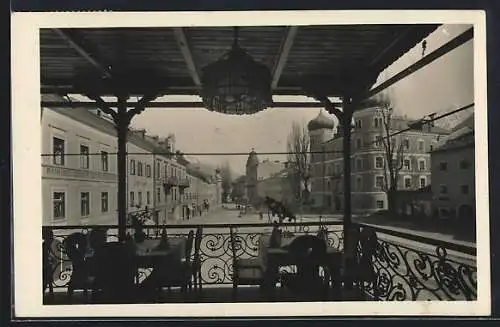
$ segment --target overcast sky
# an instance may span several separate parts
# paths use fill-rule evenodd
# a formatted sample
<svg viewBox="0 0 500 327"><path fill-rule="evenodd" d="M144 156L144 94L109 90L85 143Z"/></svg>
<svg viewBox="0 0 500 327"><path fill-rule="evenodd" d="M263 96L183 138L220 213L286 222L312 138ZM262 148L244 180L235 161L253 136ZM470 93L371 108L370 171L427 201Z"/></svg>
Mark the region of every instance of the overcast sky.
<svg viewBox="0 0 500 327"><path fill-rule="evenodd" d="M192 109L188 108L174 109L150 108L134 118L132 122L132 128L145 128L150 135L166 136L170 133L174 133L176 138L176 148L186 153L248 153L253 147L258 152L286 152L286 139L292 123L297 120L306 123L318 114L320 108L296 109L272 108L251 116L232 116L219 114L203 109ZM393 85L389 90L395 106L400 113L413 118L418 118L430 113L448 111L453 108L457 108L473 102L473 41L471 40L423 69ZM444 25L427 38L427 54L470 27L469 25ZM379 76L379 82L391 76L418 60L421 56L422 49L420 43L397 61ZM243 173L247 156L197 156L200 161L215 164L228 160L236 173ZM277 156L270 159L283 159Z"/></svg>

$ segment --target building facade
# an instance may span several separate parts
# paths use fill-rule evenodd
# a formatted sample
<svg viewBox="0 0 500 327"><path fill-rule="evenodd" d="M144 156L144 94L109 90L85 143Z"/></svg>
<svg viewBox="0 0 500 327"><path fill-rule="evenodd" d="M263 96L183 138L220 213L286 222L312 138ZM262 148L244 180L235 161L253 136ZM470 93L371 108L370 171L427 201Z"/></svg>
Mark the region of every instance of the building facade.
<svg viewBox="0 0 500 327"><path fill-rule="evenodd" d="M41 119L42 131L42 152L41 165L42 171L43 225L52 225L117 224L117 139L114 125L111 120L99 111L90 111L84 108L44 108ZM181 164L170 151L169 139L161 140L157 137L149 137L144 130L129 132L127 147L127 210L130 214L135 211L151 210L154 221L159 224L166 224L169 219L173 220L181 218L188 197L185 191L192 185L197 185L189 193L191 198L208 199L214 208L219 207L217 182L202 180L197 176L189 175L185 165Z"/></svg>
<svg viewBox="0 0 500 327"><path fill-rule="evenodd" d="M456 219L466 222L474 222L475 216L475 153L474 130L474 121L472 115L463 125L456 128L452 134L439 146L431 152L433 181L432 185L433 205L434 216L441 218Z"/></svg>
<svg viewBox="0 0 500 327"><path fill-rule="evenodd" d="M387 152L383 142L387 142L385 137L387 126L390 134L407 129L412 121L404 117L392 116L390 120L390 124L386 124L388 115L381 115L380 108L368 108L355 112L353 119L353 125L351 148L351 179L352 211L356 213L368 213L388 209L385 178L388 171L386 167ZM320 153L313 153L311 158L312 174L312 191L315 206L319 207L328 212L343 212L343 157L342 132L339 128L332 138L333 119L321 112L308 126L311 138L311 151ZM400 149L399 155L393 157L399 167L397 186L398 190L416 190L425 187L431 183L431 165L429 152L448 131L434 126L429 126L419 130L405 131L389 139L394 149Z"/></svg>
<svg viewBox="0 0 500 327"><path fill-rule="evenodd" d="M248 199L248 203L255 206L259 204L262 200L262 187L267 183L261 183L264 181L282 172L285 168L285 163L278 161L273 161L266 159L260 162L256 152L253 149L249 154L246 165L246 173L245 177L246 185L246 198ZM277 184L273 182L272 185Z"/></svg>

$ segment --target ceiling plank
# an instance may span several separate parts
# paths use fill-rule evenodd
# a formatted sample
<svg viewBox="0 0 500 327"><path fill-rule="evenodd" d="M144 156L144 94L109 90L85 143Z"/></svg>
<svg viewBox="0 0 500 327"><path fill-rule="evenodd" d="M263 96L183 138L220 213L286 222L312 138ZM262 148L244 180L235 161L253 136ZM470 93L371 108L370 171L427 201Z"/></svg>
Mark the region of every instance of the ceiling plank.
<svg viewBox="0 0 500 327"><path fill-rule="evenodd" d="M108 68L97 60L94 57L83 45L81 41L74 35L67 31L57 28L53 29L54 33L55 32L64 40L76 51L90 63L105 76L108 78L111 78L111 74Z"/></svg>
<svg viewBox="0 0 500 327"><path fill-rule="evenodd" d="M273 90L277 87L281 74L284 68L298 30L298 26L291 26L287 28L287 29L281 45L279 54L274 66L271 86Z"/></svg>
<svg viewBox="0 0 500 327"><path fill-rule="evenodd" d="M190 74L196 86L201 86L201 81L199 72L194 61L193 56L188 43L184 29L185 28L173 28L175 38L178 45L180 49L187 66Z"/></svg>

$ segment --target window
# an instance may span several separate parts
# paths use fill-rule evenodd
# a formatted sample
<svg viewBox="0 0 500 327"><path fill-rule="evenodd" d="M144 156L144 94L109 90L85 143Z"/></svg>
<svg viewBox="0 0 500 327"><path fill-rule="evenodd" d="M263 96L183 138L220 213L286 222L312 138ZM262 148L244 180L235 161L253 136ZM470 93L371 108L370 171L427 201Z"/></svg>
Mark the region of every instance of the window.
<svg viewBox="0 0 500 327"><path fill-rule="evenodd" d="M403 147L405 150L409 150L410 146L409 139L404 139L403 142Z"/></svg>
<svg viewBox="0 0 500 327"><path fill-rule="evenodd" d="M375 146L378 147L382 146L383 142L382 144L383 140L381 135L376 135L375 138Z"/></svg>
<svg viewBox="0 0 500 327"><path fill-rule="evenodd" d="M130 207L134 207L135 199L135 195L133 191L131 191L129 197L130 195L129 203L130 201Z"/></svg>
<svg viewBox="0 0 500 327"><path fill-rule="evenodd" d="M357 149L361 148L362 144L362 140L359 138L357 138L356 141L356 147Z"/></svg>
<svg viewBox="0 0 500 327"><path fill-rule="evenodd" d="M62 138L53 137L53 164L60 165L64 165L65 163L65 142Z"/></svg>
<svg viewBox="0 0 500 327"><path fill-rule="evenodd" d="M384 201L382 200L378 200L377 199L376 204L377 209L383 209L384 207Z"/></svg>
<svg viewBox="0 0 500 327"><path fill-rule="evenodd" d="M376 176L375 180L375 184L376 188L381 189L383 189L384 183L384 177L382 176Z"/></svg>
<svg viewBox="0 0 500 327"><path fill-rule="evenodd" d="M108 192L101 192L101 212L108 212Z"/></svg>
<svg viewBox="0 0 500 327"><path fill-rule="evenodd" d="M448 192L448 190L447 185L442 184L441 186L440 184L440 193L443 194L447 194Z"/></svg>
<svg viewBox="0 0 500 327"><path fill-rule="evenodd" d="M425 145L423 140L419 140L418 143L418 150L420 151L424 151Z"/></svg>
<svg viewBox="0 0 500 327"><path fill-rule="evenodd" d="M139 176L143 176L143 163L140 161L138 161L137 166L137 175Z"/></svg>
<svg viewBox="0 0 500 327"><path fill-rule="evenodd" d="M464 160L460 160L459 164L459 168L462 169L468 169L470 166L470 164L468 160L462 159Z"/></svg>
<svg viewBox="0 0 500 327"><path fill-rule="evenodd" d="M377 128L382 127L382 124L383 122L381 117L375 117L374 120L374 127Z"/></svg>
<svg viewBox="0 0 500 327"><path fill-rule="evenodd" d="M362 121L360 120L356 120L355 123L355 127L358 129L362 128Z"/></svg>
<svg viewBox="0 0 500 327"><path fill-rule="evenodd" d="M142 205L142 192L138 192L138 206L141 207Z"/></svg>
<svg viewBox="0 0 500 327"><path fill-rule="evenodd" d="M465 195L469 194L469 185L461 185L460 187L461 193Z"/></svg>
<svg viewBox="0 0 500 327"><path fill-rule="evenodd" d="M89 216L90 212L90 193L88 192L81 192L80 198L81 208L81 216L84 217Z"/></svg>
<svg viewBox="0 0 500 327"><path fill-rule="evenodd" d="M135 167L135 161L136 160L132 159L130 161L130 175L135 175L136 172Z"/></svg>
<svg viewBox="0 0 500 327"><path fill-rule="evenodd" d="M429 147L429 151L433 151L433 146L432 143Z"/></svg>
<svg viewBox="0 0 500 327"><path fill-rule="evenodd" d="M161 189L159 188L157 188L157 202L161 202Z"/></svg>
<svg viewBox="0 0 500 327"><path fill-rule="evenodd" d="M446 171L448 166L447 163L448 162L441 162L439 165L439 169L442 171Z"/></svg>
<svg viewBox="0 0 500 327"><path fill-rule="evenodd" d="M426 166L425 163L426 163L425 160L421 159L418 164L419 166L419 170L422 171L426 169L425 166Z"/></svg>
<svg viewBox="0 0 500 327"><path fill-rule="evenodd" d="M338 174L340 174L341 170L340 168L340 164L336 164L335 167L335 172Z"/></svg>
<svg viewBox="0 0 500 327"><path fill-rule="evenodd" d="M108 159L108 152L104 151L101 151L101 167L102 171L107 171L109 170Z"/></svg>
<svg viewBox="0 0 500 327"><path fill-rule="evenodd" d="M53 192L53 198L52 196L53 206L53 219L55 220L64 219L65 217L65 192Z"/></svg>
<svg viewBox="0 0 500 327"><path fill-rule="evenodd" d="M147 164L146 167L146 177L150 178L151 176L151 165Z"/></svg>
<svg viewBox="0 0 500 327"><path fill-rule="evenodd" d="M426 185L426 178L424 177L420 177L419 182L420 180L420 188L424 188Z"/></svg>
<svg viewBox="0 0 500 327"><path fill-rule="evenodd" d="M89 147L85 145L80 145L80 168L84 169L88 169L89 167Z"/></svg>
<svg viewBox="0 0 500 327"><path fill-rule="evenodd" d="M404 159L403 161L403 165L404 169L409 170L410 170L411 166L410 164L410 160L408 159Z"/></svg>
<svg viewBox="0 0 500 327"><path fill-rule="evenodd" d="M150 191L147 191L146 196L146 204L149 205L150 205L151 202Z"/></svg>
<svg viewBox="0 0 500 327"><path fill-rule="evenodd" d="M375 160L375 168L379 169L383 168L383 157L376 157Z"/></svg>
<svg viewBox="0 0 500 327"><path fill-rule="evenodd" d="M404 184L405 188L411 188L412 186L412 181L411 177L405 177L404 180Z"/></svg>
<svg viewBox="0 0 500 327"><path fill-rule="evenodd" d="M160 172L161 174L160 166L160 162L157 162L156 166L156 170L155 174L156 178L160 178Z"/></svg>

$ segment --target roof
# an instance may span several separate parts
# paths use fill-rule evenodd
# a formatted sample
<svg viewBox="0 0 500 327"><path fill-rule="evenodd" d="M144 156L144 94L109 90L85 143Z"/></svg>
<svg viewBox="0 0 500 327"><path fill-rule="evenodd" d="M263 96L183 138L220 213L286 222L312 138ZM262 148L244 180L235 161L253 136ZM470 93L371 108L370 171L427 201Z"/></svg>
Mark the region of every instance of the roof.
<svg viewBox="0 0 500 327"><path fill-rule="evenodd" d="M201 72L204 67L217 60L230 49L233 39L233 27L192 27L182 28L163 27L159 28L89 28L73 29L41 28L40 33L41 93L84 94L90 92L100 95L114 95L111 79L126 81L125 85L131 96L148 94L153 88L160 95L181 94L200 95ZM304 94L303 85L305 81L314 82L326 96L342 96L350 82L361 84L368 90L374 83L379 73L434 31L440 25L434 24L369 24L365 25L279 26L244 26L239 29L239 44L257 61L267 66L273 75L273 94L280 95Z"/></svg>
<svg viewBox="0 0 500 327"><path fill-rule="evenodd" d="M474 147L475 143L474 132L474 115L473 113L470 115L455 126L450 134L442 140L438 146L433 149L432 153L435 153L466 148Z"/></svg>
<svg viewBox="0 0 500 327"><path fill-rule="evenodd" d="M313 131L323 129L328 129L332 130L335 127L333 118L332 118L327 115L326 114L324 110L320 110L318 116L313 119L309 122L307 126L309 131Z"/></svg>
<svg viewBox="0 0 500 327"><path fill-rule="evenodd" d="M475 146L475 142L474 131L469 131L462 134L452 139L448 139L445 143L434 149L431 153L438 153L448 151L457 150L465 148L472 148Z"/></svg>

